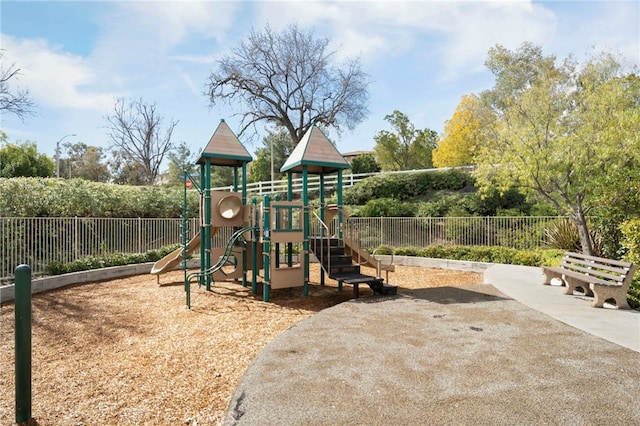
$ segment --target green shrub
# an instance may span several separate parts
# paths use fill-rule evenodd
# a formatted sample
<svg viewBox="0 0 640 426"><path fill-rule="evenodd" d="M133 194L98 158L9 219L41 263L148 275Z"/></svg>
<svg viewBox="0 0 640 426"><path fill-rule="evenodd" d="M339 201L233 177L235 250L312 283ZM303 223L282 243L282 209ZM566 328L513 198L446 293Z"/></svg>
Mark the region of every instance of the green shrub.
<svg viewBox="0 0 640 426"><path fill-rule="evenodd" d="M3 195L0 199L0 216L15 217L125 217L155 218L159 217L176 218L182 214L183 190L179 188L115 185L77 179L31 178L13 178L11 179L0 179L0 191ZM196 191L189 191L187 201L189 217L197 217L199 208L199 196Z"/></svg>
<svg viewBox="0 0 640 426"><path fill-rule="evenodd" d="M159 250L150 250L144 253L113 253L107 254L97 257L89 256L70 262L65 263L57 261L51 262L47 265L47 272L51 275L57 275L74 272L96 269L106 267L119 266L149 262L154 262L159 260L180 246L178 243L160 248Z"/></svg>
<svg viewBox="0 0 640 426"><path fill-rule="evenodd" d="M550 248L561 249L576 252L582 252L582 248L578 231L576 224L569 219L564 218L560 218L545 228L545 235L546 243ZM590 236L592 244L593 254L596 256L603 256L603 241L599 232L590 227Z"/></svg>
<svg viewBox="0 0 640 426"><path fill-rule="evenodd" d="M445 245L431 245L421 249L417 249L413 247L401 247L394 250L394 255L405 256L418 256L422 257L472 261L492 263L512 264L530 266L540 266L550 264L559 264L559 260L562 256L564 252L560 250L520 250L497 246L467 246Z"/></svg>
<svg viewBox="0 0 640 426"><path fill-rule="evenodd" d="M421 256L421 252L419 248L415 247L402 247L395 249L393 252L394 255L403 256Z"/></svg>
<svg viewBox="0 0 640 426"><path fill-rule="evenodd" d="M387 245L381 244L375 249L375 253L381 255L392 255L393 253L393 248Z"/></svg>
<svg viewBox="0 0 640 426"><path fill-rule="evenodd" d="M448 215L459 206L465 203L466 196L462 194L441 194L435 201L426 201L419 203L417 207L416 216L421 217L443 217ZM463 209L463 213L466 217L469 214Z"/></svg>
<svg viewBox="0 0 640 426"><path fill-rule="evenodd" d="M359 214L362 217L413 217L415 207L412 203L400 202L391 198L382 198L380 199L374 199L369 201L360 209Z"/></svg>
<svg viewBox="0 0 640 426"><path fill-rule="evenodd" d="M367 201L378 198L391 198L402 201L421 197L430 191L446 190L455 191L474 185L475 180L469 173L458 170L449 170L445 171L423 172L396 174L388 174L370 177L349 188L344 191L344 203L351 205L364 205Z"/></svg>
<svg viewBox="0 0 640 426"><path fill-rule="evenodd" d="M622 236L621 245L625 253L623 257L626 261L631 262L640 267L640 219L632 219L626 221L620 225L620 229ZM640 308L640 272L636 272L627 295L627 302L635 309Z"/></svg>

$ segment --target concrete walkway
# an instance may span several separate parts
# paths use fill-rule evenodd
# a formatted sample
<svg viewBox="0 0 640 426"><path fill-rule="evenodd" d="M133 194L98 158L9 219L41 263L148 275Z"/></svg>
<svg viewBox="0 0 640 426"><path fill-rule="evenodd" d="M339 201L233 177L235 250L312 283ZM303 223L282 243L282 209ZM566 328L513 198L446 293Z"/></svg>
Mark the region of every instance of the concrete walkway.
<svg viewBox="0 0 640 426"><path fill-rule="evenodd" d="M484 282L491 284L507 296L527 306L564 323L640 353L640 312L633 310L618 310L614 308L597 309L590 306L594 298L578 296L568 296L563 294L564 287L541 285L544 280L541 268L507 265L494 265L484 271Z"/></svg>
<svg viewBox="0 0 640 426"><path fill-rule="evenodd" d="M485 284L402 291L398 296L361 298L324 310L282 333L262 351L247 370L230 403L226 425L473 425L554 424L572 425L593 424L635 425L640 423L640 407L635 396L640 393L640 313L593 308L580 297L563 295L561 288L541 285L542 276L537 268L496 265L485 270Z"/></svg>

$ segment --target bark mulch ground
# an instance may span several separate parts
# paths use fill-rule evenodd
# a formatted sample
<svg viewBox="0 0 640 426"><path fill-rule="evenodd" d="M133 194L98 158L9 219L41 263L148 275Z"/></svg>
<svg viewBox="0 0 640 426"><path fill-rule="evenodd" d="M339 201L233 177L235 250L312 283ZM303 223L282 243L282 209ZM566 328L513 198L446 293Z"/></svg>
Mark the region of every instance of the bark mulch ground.
<svg viewBox="0 0 640 426"><path fill-rule="evenodd" d="M190 311L186 306L182 271L162 275L159 287L155 276L145 275L73 286L32 296L33 332L33 382L32 425L176 425L213 425L222 423L230 399L244 372L259 351L279 333L319 311L350 299L352 295L351 287L345 285L345 291L338 293L336 283L327 279L325 287L319 286L318 264L312 264L310 296L305 298L300 288L271 291L271 303L263 303L261 295L253 296L250 289L235 283L216 283L210 293L192 283ZM2 306L0 313L0 425L11 425L15 419L14 372L14 305L10 303ZM400 290L482 283L482 275L476 273L398 266L396 272L390 274L390 284L398 285ZM361 286L361 297L371 297L371 292L367 286ZM363 273L375 274L374 270L363 268Z"/></svg>

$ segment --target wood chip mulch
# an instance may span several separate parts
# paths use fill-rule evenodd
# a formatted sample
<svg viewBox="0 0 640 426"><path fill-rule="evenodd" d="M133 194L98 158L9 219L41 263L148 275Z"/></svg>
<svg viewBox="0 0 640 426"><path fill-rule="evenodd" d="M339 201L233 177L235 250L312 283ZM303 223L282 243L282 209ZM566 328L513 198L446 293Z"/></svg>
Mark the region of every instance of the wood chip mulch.
<svg viewBox="0 0 640 426"><path fill-rule="evenodd" d="M261 295L252 295L251 290L236 283L216 283L210 292L191 284L191 309L186 308L183 272L177 271L161 276L161 285L156 284L156 276L144 275L103 282L87 283L34 295L32 302L32 366L32 425L217 425L224 419L228 403L245 370L260 350L279 333L319 311L352 298L351 286L338 293L336 282L330 280L320 287L318 265L312 263L310 296L302 297L302 288L271 290L271 303L263 303ZM0 315L0 425L12 425L15 419L14 306L10 303L1 307ZM482 283L482 274L404 266L396 266L396 271L389 275L390 284L399 285L399 291L420 288ZM365 284L360 291L361 297L371 297L371 292ZM363 273L375 275L375 270L363 268Z"/></svg>

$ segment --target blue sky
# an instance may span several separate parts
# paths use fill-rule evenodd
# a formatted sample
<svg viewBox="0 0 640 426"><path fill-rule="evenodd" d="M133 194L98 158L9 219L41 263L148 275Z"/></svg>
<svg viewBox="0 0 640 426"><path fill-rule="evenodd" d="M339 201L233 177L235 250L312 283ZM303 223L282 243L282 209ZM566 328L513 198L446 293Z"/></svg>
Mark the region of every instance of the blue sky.
<svg viewBox="0 0 640 426"><path fill-rule="evenodd" d="M395 110L405 113L417 128L429 128L440 133L464 94L478 93L493 86L493 78L483 65L489 48L498 43L513 50L526 40L542 47L545 54L583 59L595 49L618 52L629 66L640 66L640 2L632 1L407 1L76 1L0 1L1 24L1 46L7 63L15 63L23 72L14 87L28 88L38 106L35 116L22 121L10 114L3 115L0 122L10 141L29 140L37 142L39 150L53 157L56 142L65 135L77 134L64 140L106 147L110 144L105 132L105 116L112 110L116 96L154 102L165 120L179 120L173 140L186 142L195 153L203 148L222 118L237 132L239 120L232 115L241 111L227 106L211 108L203 93L207 77L218 59L229 52L253 29L261 30L267 24L277 30L293 22L331 40L338 60L359 55L363 70L371 76L369 118L352 131L330 135L341 152L372 149L376 132L390 129L384 117ZM242 141L252 154L261 144L261 139Z"/></svg>

